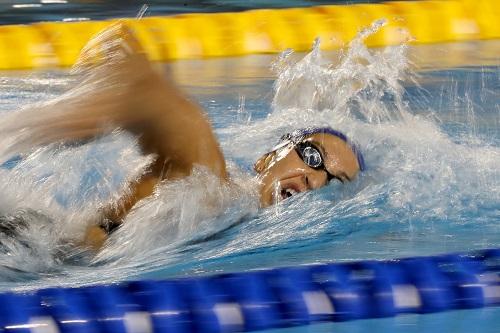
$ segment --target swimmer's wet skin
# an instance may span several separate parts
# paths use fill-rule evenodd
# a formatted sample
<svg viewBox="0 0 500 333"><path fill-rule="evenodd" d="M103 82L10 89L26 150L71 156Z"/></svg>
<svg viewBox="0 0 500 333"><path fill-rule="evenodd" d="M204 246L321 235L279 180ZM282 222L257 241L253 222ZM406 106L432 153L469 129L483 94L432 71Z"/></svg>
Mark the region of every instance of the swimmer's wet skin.
<svg viewBox="0 0 500 333"><path fill-rule="evenodd" d="M30 136L23 145L45 144L60 141L88 140L113 130L112 124L137 135L143 153L156 155L156 160L141 178L130 185L130 194L102 211L102 219L89 227L83 244L96 250L101 248L110 232L119 226L127 214L139 200L151 195L160 181L179 179L190 175L195 165L203 166L224 181L229 181L224 158L209 122L200 106L190 100L164 73L158 72L148 60L132 32L122 22L111 26L91 40L83 50L74 71L84 74L84 83L56 100L36 108L36 112L47 112L50 121L25 125L30 127ZM322 187L333 179L345 182L354 179L363 166L363 160L357 148L341 133L328 128L298 130L284 137L280 145L260 158L254 166L260 183L260 203L265 207L299 193Z"/></svg>
<svg viewBox="0 0 500 333"><path fill-rule="evenodd" d="M364 160L359 150L354 144L350 143L345 135L326 126L325 128L310 128L297 130L283 136L280 143L270 152L263 155L255 164L254 168L260 180L260 198L262 206L267 206L290 197L297 193L319 188L327 184L332 180L337 180L343 183L354 179L359 171L364 170Z"/></svg>

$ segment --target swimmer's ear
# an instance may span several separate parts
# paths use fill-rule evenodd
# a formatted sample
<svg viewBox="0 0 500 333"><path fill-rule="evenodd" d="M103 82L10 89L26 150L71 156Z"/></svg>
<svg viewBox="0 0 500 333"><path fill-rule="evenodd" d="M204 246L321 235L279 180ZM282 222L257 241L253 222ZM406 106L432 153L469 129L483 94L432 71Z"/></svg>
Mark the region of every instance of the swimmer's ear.
<svg viewBox="0 0 500 333"><path fill-rule="evenodd" d="M273 152L269 152L260 157L254 165L254 169L257 173L261 173L271 165L269 164L273 161L276 154L274 150Z"/></svg>

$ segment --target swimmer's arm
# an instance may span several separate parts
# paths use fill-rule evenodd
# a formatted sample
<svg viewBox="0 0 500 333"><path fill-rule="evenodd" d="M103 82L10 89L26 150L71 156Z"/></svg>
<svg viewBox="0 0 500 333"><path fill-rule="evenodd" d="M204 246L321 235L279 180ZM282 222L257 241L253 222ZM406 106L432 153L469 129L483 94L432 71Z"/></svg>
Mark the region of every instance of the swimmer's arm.
<svg viewBox="0 0 500 333"><path fill-rule="evenodd" d="M141 91L139 101L136 106L138 112L143 112L144 118L125 128L138 135L141 147L145 153L153 153L158 155L155 173L161 174L161 178L172 179L189 175L194 165L200 165L206 167L222 179L227 179L225 161L210 124L203 111L196 102L191 100L177 87L168 79L152 73L148 80L143 81L137 89Z"/></svg>
<svg viewBox="0 0 500 333"><path fill-rule="evenodd" d="M147 59L132 32L122 22L113 25L91 41L80 56L78 67L89 73L82 84L57 99L22 113L19 129L28 128L28 135L18 141L18 146L44 145L54 142L84 141L108 133L118 126L137 135L142 151L147 154L156 154L158 158L153 171L162 179L173 179L189 175L194 165L203 165L223 179L227 178L224 158L222 154L209 122L204 113L197 103L189 99L164 73L157 71ZM118 53L123 55L118 60L112 59L103 67L94 67L88 64L94 45L110 45L108 52L112 54Z"/></svg>
<svg viewBox="0 0 500 333"><path fill-rule="evenodd" d="M124 23L119 23L110 27L103 33L101 43L113 45L119 40L119 53L123 55L114 68L115 75L121 76L125 80L129 79L130 83L122 97L124 104L120 109L117 119L118 125L139 136L139 142L144 153L158 155L157 162L153 168L153 174L161 179L170 179L184 177L190 174L194 165L201 165L206 167L222 179L227 179L227 174L224 158L209 122L200 106L186 95L167 77L163 71L157 71L148 60L143 49L131 30ZM117 52L116 47L111 46L113 52Z"/></svg>
<svg viewBox="0 0 500 333"><path fill-rule="evenodd" d="M105 208L103 212L105 217L120 225L127 214L138 201L153 194L156 185L163 179L176 179L188 176L195 165L205 166L224 181L228 178L224 159L209 123L197 105L186 98L173 86L169 82L153 80L149 83L143 82L138 90L144 89L142 107L145 117L138 121L120 124L126 129L139 136L140 147L144 153L157 155L156 161L151 167L151 171L144 175L137 181L130 184L130 194L123 197L117 203ZM83 245L95 251L100 250L109 235L98 225L88 225Z"/></svg>
<svg viewBox="0 0 500 333"><path fill-rule="evenodd" d="M87 227L83 241L79 245L89 249L95 252L99 251L103 246L108 237L108 235L100 226L95 224L92 224Z"/></svg>
<svg viewBox="0 0 500 333"><path fill-rule="evenodd" d="M138 201L153 194L156 185L162 180L169 180L182 178L190 175L194 165L204 166L224 181L228 179L224 158L210 124L199 106L190 100L176 87L166 79L160 76L152 75L149 81L143 81L136 89L140 94L140 102L137 106L137 110L142 112L143 118L137 121L121 125L126 129L138 136L141 149L145 154L155 154L157 158L150 171L137 181L130 184L130 192L117 203L105 210L105 216L111 220L121 222L126 215Z"/></svg>
<svg viewBox="0 0 500 333"><path fill-rule="evenodd" d="M223 180L227 179L225 161L209 122L200 106L190 99L162 73L155 70L143 55L135 53L130 56L130 61L123 62L115 69L126 78L128 73L141 73L140 77L133 75L132 81L128 83L126 90L117 91L116 95L121 98L108 100L112 95L99 93L96 99L88 105L83 105L84 109L81 115L91 114L87 119L79 117L80 121L72 124L81 124L81 128L73 128L68 131L77 135L72 138L86 138L96 135L103 129L102 124L113 123L139 136L139 143L144 153L152 153L157 155L157 160L151 171L136 182L132 183L130 194L124 197L116 204L105 209L104 216L113 221L120 223L136 202L152 194L157 183L163 179L173 179L188 176L195 164L205 166ZM99 225L90 225L87 230L83 244L97 251L104 243L108 235ZM133 38L126 30L127 39ZM118 100L120 107L115 105Z"/></svg>
<svg viewBox="0 0 500 333"><path fill-rule="evenodd" d="M28 129L29 135L19 140L19 145L31 146L63 141L67 142L87 140L110 132L113 128L120 127L138 135L141 149L145 154L156 154L157 159L150 172L131 185L130 195L123 197L115 207L106 209L105 216L120 223L137 201L152 194L156 185L160 180L181 178L189 175L195 165L205 166L224 181L228 178L225 161L209 122L200 106L189 98L162 73L155 70L145 56L131 47L125 57L107 67L99 76L90 76L92 80L83 83L59 98L20 115L24 118L19 129ZM100 248L108 236L99 226L91 224L88 229L84 244L94 249ZM105 38L113 40L119 37L133 47L137 42L129 30L122 25L116 25L105 32ZM102 75L107 70L113 81ZM85 67L85 61L79 65Z"/></svg>

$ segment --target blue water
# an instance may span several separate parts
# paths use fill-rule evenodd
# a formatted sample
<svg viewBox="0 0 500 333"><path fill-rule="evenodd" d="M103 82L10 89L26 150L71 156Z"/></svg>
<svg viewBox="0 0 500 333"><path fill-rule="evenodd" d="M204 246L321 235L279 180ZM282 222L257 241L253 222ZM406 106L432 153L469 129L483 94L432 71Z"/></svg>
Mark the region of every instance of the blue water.
<svg viewBox="0 0 500 333"><path fill-rule="evenodd" d="M4 195L0 198L0 215L11 215L24 208L35 209L49 220L29 214L30 227L23 236L28 246L12 242L1 259L0 286L2 290L22 290L56 285L73 286L142 278L164 278L323 262L387 258L470 250L500 246L499 220L500 216L500 76L499 41L402 47L368 51L360 43L343 52L295 54L280 59L275 56L252 56L222 59L181 61L168 65L171 76L205 108L220 141L236 186L225 187L201 170L187 180L163 186L156 198L148 201L129 218L123 229L113 236L106 249L96 258L61 245L61 240L80 233L88 215L143 168L147 160L139 155L132 138L122 133L116 133L79 146L53 146L30 151L19 164L0 170ZM362 147L369 170L348 185L332 184L318 191L298 195L271 208L258 209L251 163L273 145L285 131L304 126L326 124L342 130ZM445 330L469 332L475 319L487 323L482 332L492 331L499 323L498 309L481 309L461 312L322 325L288 330L357 332L361 330L419 332L440 327ZM67 71L3 73L0 83L0 115L18 114L23 120L22 106L57 96L76 83ZM215 197L216 207L203 204L205 196Z"/></svg>

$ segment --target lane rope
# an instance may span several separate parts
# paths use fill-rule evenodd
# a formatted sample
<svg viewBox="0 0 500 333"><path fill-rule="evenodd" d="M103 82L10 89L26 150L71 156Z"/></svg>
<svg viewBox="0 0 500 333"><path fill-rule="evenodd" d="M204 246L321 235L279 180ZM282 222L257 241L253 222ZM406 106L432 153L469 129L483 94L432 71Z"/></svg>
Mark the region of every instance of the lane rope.
<svg viewBox="0 0 500 333"><path fill-rule="evenodd" d="M25 294L9 292L0 294L0 326L7 332L43 332L48 333L71 332L110 332L114 333L151 332L235 332L290 327L328 321L344 321L360 319L391 317L407 313L423 314L462 309L470 309L500 305L500 248L464 253L456 253L424 257L416 257L379 261L374 260L291 267L158 281L149 280L73 288L51 288Z"/></svg>
<svg viewBox="0 0 500 333"><path fill-rule="evenodd" d="M151 60L158 61L213 57L226 57L260 53L276 53L291 48L297 51L308 51L316 37L321 37L323 50L332 50L342 47L352 40L358 31L378 19L384 18L388 20L388 24L366 40L367 46L382 46L398 44L407 39L407 31L414 37L414 43L429 43L500 38L500 7L495 0L423 0L419 1L392 1L368 4L330 5L301 8L275 9L258 9L235 13L196 13L171 16L146 17L139 19L123 19L134 31ZM117 19L105 21L64 22L44 22L27 25L16 25L0 26L0 69L19 69L67 67L74 63L81 49L93 35Z"/></svg>

